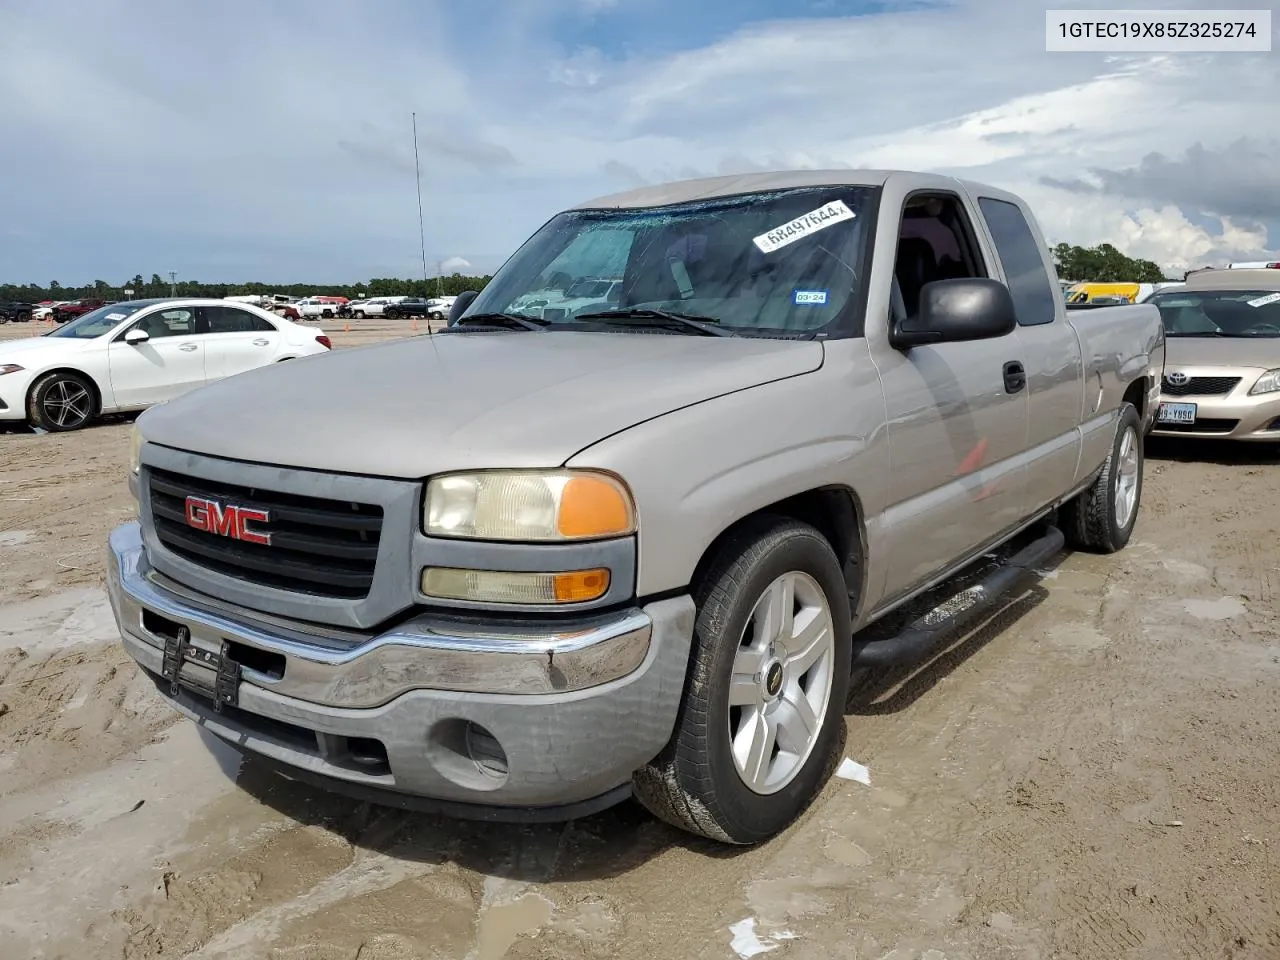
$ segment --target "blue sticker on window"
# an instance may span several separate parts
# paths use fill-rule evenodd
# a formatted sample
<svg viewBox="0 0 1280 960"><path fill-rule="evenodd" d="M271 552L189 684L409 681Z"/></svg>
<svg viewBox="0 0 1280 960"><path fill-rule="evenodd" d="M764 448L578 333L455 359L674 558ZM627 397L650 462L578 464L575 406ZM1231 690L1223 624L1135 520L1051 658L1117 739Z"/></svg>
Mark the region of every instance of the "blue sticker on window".
<svg viewBox="0 0 1280 960"><path fill-rule="evenodd" d="M828 300L828 290L800 290L798 289L793 292L793 303L796 305L825 305Z"/></svg>

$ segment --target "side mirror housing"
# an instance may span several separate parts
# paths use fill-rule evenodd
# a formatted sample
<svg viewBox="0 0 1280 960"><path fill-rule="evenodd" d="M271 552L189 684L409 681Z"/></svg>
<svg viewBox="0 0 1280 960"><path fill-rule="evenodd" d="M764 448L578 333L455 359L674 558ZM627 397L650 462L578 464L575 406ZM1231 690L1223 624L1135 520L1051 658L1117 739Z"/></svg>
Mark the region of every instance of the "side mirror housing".
<svg viewBox="0 0 1280 960"><path fill-rule="evenodd" d="M479 294L479 291L469 290L459 294L450 309L448 317L448 325L451 326L455 324Z"/></svg>
<svg viewBox="0 0 1280 960"><path fill-rule="evenodd" d="M149 341L149 334L147 331L135 328L128 331L124 337L124 342L134 346Z"/></svg>
<svg viewBox="0 0 1280 960"><path fill-rule="evenodd" d="M921 287L918 315L913 318L894 322L890 332L890 344L897 349L904 350L923 345L988 339L1007 335L1016 329L1016 311L1009 289L1001 282L985 278L965 278L934 281Z"/></svg>

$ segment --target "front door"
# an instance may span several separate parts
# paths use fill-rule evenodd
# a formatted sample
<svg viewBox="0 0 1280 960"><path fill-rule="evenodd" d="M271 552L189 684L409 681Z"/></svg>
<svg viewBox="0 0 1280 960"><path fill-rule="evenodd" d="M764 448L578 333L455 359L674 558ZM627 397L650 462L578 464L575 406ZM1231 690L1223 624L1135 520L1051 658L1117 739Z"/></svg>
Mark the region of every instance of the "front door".
<svg viewBox="0 0 1280 960"><path fill-rule="evenodd" d="M205 382L205 337L197 334L194 308L176 307L151 312L140 318L116 336L108 348L111 383L117 404L123 408L139 408L170 399ZM127 331L141 328L148 333L148 340L135 344L125 343L124 338Z"/></svg>
<svg viewBox="0 0 1280 960"><path fill-rule="evenodd" d="M1015 332L1000 338L922 346L903 351L878 346L874 356L885 394L891 469L891 501L883 516L893 546L883 596L890 600L940 574L952 561L969 556L1020 522L1025 492L1025 457L1028 427L1028 400L1016 374L1025 362L1024 348ZM973 226L967 206L956 194L931 194L909 196L904 208L895 269L893 307L898 316L913 317L918 307L921 287L934 280L993 276L987 266L994 258Z"/></svg>

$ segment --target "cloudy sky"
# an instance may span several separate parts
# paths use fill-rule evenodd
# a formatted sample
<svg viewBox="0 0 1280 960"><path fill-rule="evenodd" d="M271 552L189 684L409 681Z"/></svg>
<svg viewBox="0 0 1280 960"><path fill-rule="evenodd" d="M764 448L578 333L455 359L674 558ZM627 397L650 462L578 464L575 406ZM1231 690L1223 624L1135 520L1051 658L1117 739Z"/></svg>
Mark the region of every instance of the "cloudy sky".
<svg viewBox="0 0 1280 960"><path fill-rule="evenodd" d="M458 257L491 271L535 228L561 207L645 181L779 167L889 167L943 171L1013 189L1030 199L1051 242L1110 243L1175 269L1280 253L1280 54L1131 55L1045 53L1044 5L1018 0L435 0L221 0L217 3L174 3L169 0L4 0L0 5L0 282L80 283L168 272L202 280L343 281L421 274L411 114L417 111L429 266ZM1072 7L1175 7L1131 0ZM1198 0L1197 9L1247 5Z"/></svg>

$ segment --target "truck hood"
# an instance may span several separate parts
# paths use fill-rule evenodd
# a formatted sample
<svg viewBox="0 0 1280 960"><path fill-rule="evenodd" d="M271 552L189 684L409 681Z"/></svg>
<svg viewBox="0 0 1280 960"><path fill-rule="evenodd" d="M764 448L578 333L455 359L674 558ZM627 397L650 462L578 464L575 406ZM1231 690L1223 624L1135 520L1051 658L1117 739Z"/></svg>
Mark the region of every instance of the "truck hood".
<svg viewBox="0 0 1280 960"><path fill-rule="evenodd" d="M1166 337L1166 371L1173 371L1182 366L1216 366L1270 369L1280 367L1280 337L1241 337L1237 338L1193 337Z"/></svg>
<svg viewBox="0 0 1280 960"><path fill-rule="evenodd" d="M192 452L258 463L399 478L417 478L454 469L556 467L584 448L616 432L680 408L740 390L818 370L825 354L821 342L586 332L496 333L477 332L418 337L290 361L222 380L147 411L138 423L145 440ZM726 429L744 429L750 425L726 423Z"/></svg>

